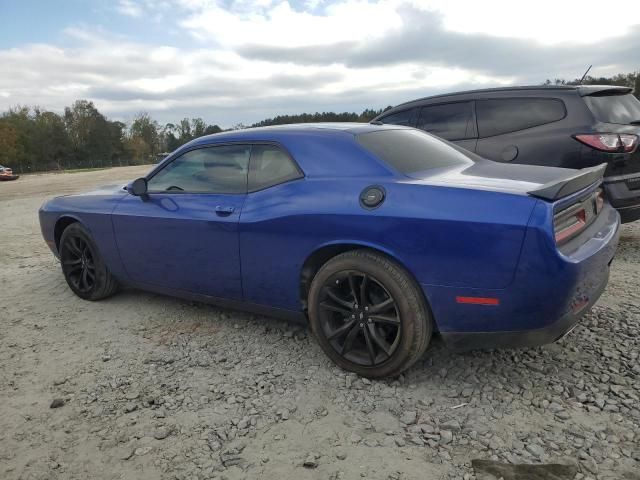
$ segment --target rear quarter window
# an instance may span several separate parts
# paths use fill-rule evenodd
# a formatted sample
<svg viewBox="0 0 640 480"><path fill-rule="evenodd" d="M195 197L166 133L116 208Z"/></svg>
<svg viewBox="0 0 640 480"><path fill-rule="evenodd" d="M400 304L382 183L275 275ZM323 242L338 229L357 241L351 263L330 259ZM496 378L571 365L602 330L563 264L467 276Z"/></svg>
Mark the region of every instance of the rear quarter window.
<svg viewBox="0 0 640 480"><path fill-rule="evenodd" d="M386 163L395 170L405 175L419 177L419 173L431 169L464 165L470 165L474 163L471 154L467 155L463 149L459 149L431 135L421 131L412 129L400 129L396 130L383 130L361 134L357 136L358 143L367 150Z"/></svg>
<svg viewBox="0 0 640 480"><path fill-rule="evenodd" d="M554 122L562 119L567 115L564 103L560 99L538 98L511 98L507 99L476 100L476 113L480 137L488 137L517 131Z"/></svg>
<svg viewBox="0 0 640 480"><path fill-rule="evenodd" d="M608 94L603 95L595 95L583 97L587 105L597 120L606 123L627 124L640 121L640 101L631 94L614 95Z"/></svg>
<svg viewBox="0 0 640 480"><path fill-rule="evenodd" d="M388 115L380 119L380 122L386 124L390 124L408 126L413 126L416 109L412 107L412 109L405 110Z"/></svg>

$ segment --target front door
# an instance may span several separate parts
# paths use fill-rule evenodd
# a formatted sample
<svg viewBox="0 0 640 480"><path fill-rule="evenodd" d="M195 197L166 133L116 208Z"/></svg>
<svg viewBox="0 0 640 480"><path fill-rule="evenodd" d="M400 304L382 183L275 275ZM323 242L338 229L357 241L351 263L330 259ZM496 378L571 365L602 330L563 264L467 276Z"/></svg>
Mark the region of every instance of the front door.
<svg viewBox="0 0 640 480"><path fill-rule="evenodd" d="M112 216L118 249L126 270L131 280L138 283L223 298L242 299L239 250L238 219L246 196L250 145L223 145L189 150L148 177L148 193L145 197L127 196L116 207Z"/></svg>

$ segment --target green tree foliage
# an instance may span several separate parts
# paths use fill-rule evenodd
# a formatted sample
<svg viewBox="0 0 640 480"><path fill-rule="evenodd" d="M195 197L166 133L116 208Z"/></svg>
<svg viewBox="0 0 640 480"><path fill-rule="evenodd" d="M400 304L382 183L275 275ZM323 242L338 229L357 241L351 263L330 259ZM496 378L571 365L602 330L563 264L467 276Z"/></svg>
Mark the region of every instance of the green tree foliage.
<svg viewBox="0 0 640 480"><path fill-rule="evenodd" d="M153 161L155 155L161 151L159 128L158 123L149 116L147 112L142 112L136 115L130 127L128 136L125 142L125 148L135 164L144 164Z"/></svg>
<svg viewBox="0 0 640 480"><path fill-rule="evenodd" d="M0 120L0 165L7 165L17 159L18 155L18 134L16 129L9 122Z"/></svg>
<svg viewBox="0 0 640 480"><path fill-rule="evenodd" d="M92 102L85 100L78 100L70 107L65 108L64 119L66 130L71 146L69 161L76 169L84 165L89 168L110 166L119 161L118 155L123 151L119 143L123 140L117 139L114 146L113 135L114 126L96 108ZM42 164L42 159L38 158L38 162Z"/></svg>
<svg viewBox="0 0 640 480"><path fill-rule="evenodd" d="M169 123L162 127L145 112L137 113L130 126L118 121L111 121L101 114L92 102L85 100L78 100L61 115L35 107L17 106L0 115L0 164L13 168L18 174L39 171L118 166L156 162L161 154L172 151L197 137L223 131L218 125L207 125L202 118L184 119L177 125Z"/></svg>

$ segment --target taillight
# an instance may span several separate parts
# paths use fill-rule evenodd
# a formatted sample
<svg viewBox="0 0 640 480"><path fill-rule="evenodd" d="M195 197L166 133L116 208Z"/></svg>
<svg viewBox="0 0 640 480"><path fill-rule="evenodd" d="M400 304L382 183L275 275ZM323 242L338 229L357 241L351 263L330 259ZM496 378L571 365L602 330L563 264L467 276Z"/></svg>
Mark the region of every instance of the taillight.
<svg viewBox="0 0 640 480"><path fill-rule="evenodd" d="M622 143L624 147L624 152L632 152L636 149L638 142L638 136L633 134L620 134L619 136Z"/></svg>
<svg viewBox="0 0 640 480"><path fill-rule="evenodd" d="M559 245L574 237L591 224L603 209L605 203L604 190L600 187L587 197L554 215L554 232L556 243Z"/></svg>
<svg viewBox="0 0 640 480"><path fill-rule="evenodd" d="M585 208L580 203L555 215L554 218L554 225L555 239L557 244L561 244L577 234L583 229L585 229L587 217Z"/></svg>
<svg viewBox="0 0 640 480"><path fill-rule="evenodd" d="M583 134L575 135L574 138L582 143L600 151L611 152L622 152L626 153L633 152L636 148L638 144L638 136L633 134L598 133L596 134Z"/></svg>

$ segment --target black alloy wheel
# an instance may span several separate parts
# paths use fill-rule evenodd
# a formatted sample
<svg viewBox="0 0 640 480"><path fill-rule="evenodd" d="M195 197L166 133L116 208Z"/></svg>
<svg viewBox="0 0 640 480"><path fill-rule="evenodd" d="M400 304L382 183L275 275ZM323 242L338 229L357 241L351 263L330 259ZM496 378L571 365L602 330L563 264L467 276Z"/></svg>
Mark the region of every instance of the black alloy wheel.
<svg viewBox="0 0 640 480"><path fill-rule="evenodd" d="M99 300L112 295L118 290L118 282L111 274L101 258L97 247L89 232L82 224L76 222L67 226L61 236L59 243L59 255L62 270L68 285L75 294L86 300Z"/></svg>
<svg viewBox="0 0 640 480"><path fill-rule="evenodd" d="M368 378L380 378L398 375L415 363L422 355L428 346L433 330L433 321L424 293L408 271L386 255L367 249L359 249L345 252L330 259L319 269L312 280L307 299L310 326L322 349L338 366Z"/></svg>
<svg viewBox="0 0 640 480"><path fill-rule="evenodd" d="M96 279L96 268L94 260L94 254L85 239L78 235L69 235L62 247L60 253L62 268L66 277L76 290L83 293L89 293L94 286Z"/></svg>
<svg viewBox="0 0 640 480"><path fill-rule="evenodd" d="M400 316L395 300L376 278L362 272L350 270L336 273L325 282L319 306L321 322L324 333L333 348L343 357L359 365L374 366L385 362L392 356L399 344L402 332Z"/></svg>

